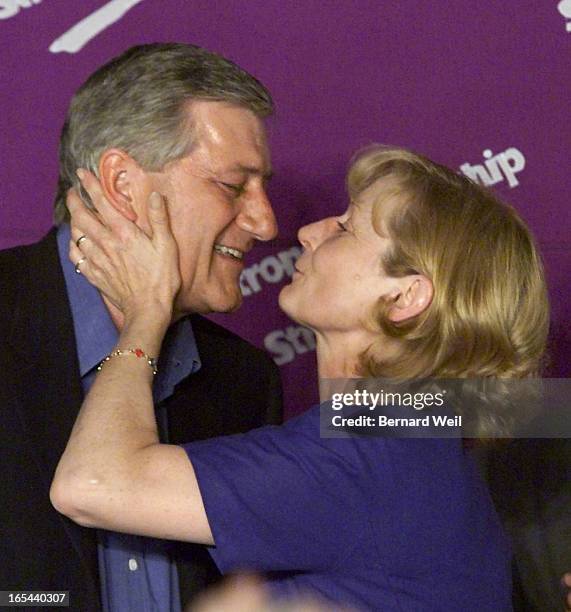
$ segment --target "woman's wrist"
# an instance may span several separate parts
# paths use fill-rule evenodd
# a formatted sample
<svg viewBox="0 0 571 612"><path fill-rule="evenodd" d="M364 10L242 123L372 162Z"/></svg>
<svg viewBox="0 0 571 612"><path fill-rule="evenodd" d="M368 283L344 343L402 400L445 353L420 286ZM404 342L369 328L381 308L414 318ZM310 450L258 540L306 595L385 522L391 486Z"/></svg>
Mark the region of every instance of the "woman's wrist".
<svg viewBox="0 0 571 612"><path fill-rule="evenodd" d="M167 304L159 300L149 299L144 301L140 301L133 306L127 307L123 310L123 319L124 323L123 327L131 327L139 324L166 329L171 323L173 314L172 303Z"/></svg>
<svg viewBox="0 0 571 612"><path fill-rule="evenodd" d="M171 322L171 312L161 308L149 307L126 313L119 340L118 348L126 348L133 347L140 348L146 353L153 357L157 357L165 334Z"/></svg>

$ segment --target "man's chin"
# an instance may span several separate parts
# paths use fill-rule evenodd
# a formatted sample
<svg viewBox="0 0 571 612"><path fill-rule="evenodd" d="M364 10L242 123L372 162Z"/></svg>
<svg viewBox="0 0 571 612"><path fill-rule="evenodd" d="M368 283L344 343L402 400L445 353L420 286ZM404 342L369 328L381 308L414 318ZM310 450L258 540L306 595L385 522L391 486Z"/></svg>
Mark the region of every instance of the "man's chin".
<svg viewBox="0 0 571 612"><path fill-rule="evenodd" d="M210 312L225 313L230 313L234 312L239 309L242 304L243 300L241 295L231 302L226 303L222 303L214 307Z"/></svg>
<svg viewBox="0 0 571 612"><path fill-rule="evenodd" d="M238 290L235 292L225 294L206 296L202 299L197 300L195 299L183 300L179 298L175 304L175 311L179 313L179 317L194 313L200 314L223 313L230 313L236 311L241 306L243 299L241 292Z"/></svg>

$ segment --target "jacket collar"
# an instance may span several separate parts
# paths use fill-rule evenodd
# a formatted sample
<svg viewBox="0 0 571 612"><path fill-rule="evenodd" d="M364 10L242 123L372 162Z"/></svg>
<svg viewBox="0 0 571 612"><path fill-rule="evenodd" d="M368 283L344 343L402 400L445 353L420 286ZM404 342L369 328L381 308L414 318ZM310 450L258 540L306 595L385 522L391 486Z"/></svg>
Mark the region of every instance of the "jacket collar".
<svg viewBox="0 0 571 612"><path fill-rule="evenodd" d="M21 420L36 457L47 496L55 469L64 450L83 398L80 380L73 327L64 281L57 250L55 230L52 230L41 242L19 250L18 291L14 299L14 315L8 342L15 364L12 372L17 380ZM81 559L82 563L91 574L97 574L97 560L94 554L94 533L78 526L62 516L64 527Z"/></svg>

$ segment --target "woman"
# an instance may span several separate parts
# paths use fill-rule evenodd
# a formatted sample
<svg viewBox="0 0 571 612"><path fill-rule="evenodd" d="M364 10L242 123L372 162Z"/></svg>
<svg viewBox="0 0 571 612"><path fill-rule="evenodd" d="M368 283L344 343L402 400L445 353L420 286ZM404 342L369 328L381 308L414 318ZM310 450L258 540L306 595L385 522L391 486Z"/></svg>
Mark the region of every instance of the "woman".
<svg viewBox="0 0 571 612"><path fill-rule="evenodd" d="M246 570L264 573L276 599L306 591L362 610L511 610L510 553L487 493L472 460L458 439L322 438L319 432L319 406L279 427L267 427L242 435L199 442L180 447L159 444L152 403L153 369L179 283L175 244L169 231L167 207L156 193L150 199L151 238L115 214L90 180L87 187L109 229L72 197L73 239L87 235L69 250L73 262L86 258L80 271L123 311L125 320L118 346L124 352L109 357L83 406L53 481L51 494L54 507L82 525L206 544L222 572ZM398 378L524 377L536 373L545 343L548 313L542 268L530 234L514 211L471 181L406 150L374 146L356 157L347 176L351 203L344 215L324 219L300 229L299 239L304 248L291 284L280 293L280 306L289 316L315 330L320 378L375 376Z"/></svg>

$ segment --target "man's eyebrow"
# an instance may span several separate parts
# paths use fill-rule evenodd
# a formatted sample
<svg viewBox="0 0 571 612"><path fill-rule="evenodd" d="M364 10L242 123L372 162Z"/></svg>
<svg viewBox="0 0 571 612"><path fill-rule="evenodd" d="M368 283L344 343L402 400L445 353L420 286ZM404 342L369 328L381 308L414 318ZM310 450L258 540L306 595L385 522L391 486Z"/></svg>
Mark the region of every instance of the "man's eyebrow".
<svg viewBox="0 0 571 612"><path fill-rule="evenodd" d="M228 169L228 172L238 171L246 174L257 175L263 177L268 182L274 175L273 169L263 170L257 167L247 166L242 164L238 164Z"/></svg>

